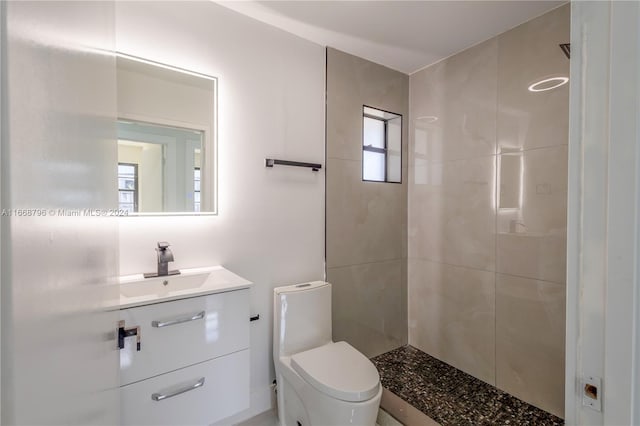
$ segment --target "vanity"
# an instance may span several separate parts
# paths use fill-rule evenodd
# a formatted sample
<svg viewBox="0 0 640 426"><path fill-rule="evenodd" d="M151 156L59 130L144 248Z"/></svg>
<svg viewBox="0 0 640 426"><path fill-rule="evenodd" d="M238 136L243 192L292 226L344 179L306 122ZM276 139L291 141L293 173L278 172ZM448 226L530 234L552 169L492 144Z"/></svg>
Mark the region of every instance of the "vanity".
<svg viewBox="0 0 640 426"><path fill-rule="evenodd" d="M249 290L252 283L220 266L169 271L168 264L174 260L168 242L157 242L158 272L119 277L119 305L118 343L120 366L120 391L121 425L209 425L249 408L250 379ZM217 210L216 118L217 112L217 78L211 76L119 52L116 56L117 86L117 165L118 175L112 189L118 192L119 211L133 219L156 215L189 216L215 215Z"/></svg>
<svg viewBox="0 0 640 426"><path fill-rule="evenodd" d="M146 278L141 274L120 277L119 324L121 425L208 425L249 408L250 365L249 348L249 289L252 283L220 266L180 270L180 275L174 275Z"/></svg>

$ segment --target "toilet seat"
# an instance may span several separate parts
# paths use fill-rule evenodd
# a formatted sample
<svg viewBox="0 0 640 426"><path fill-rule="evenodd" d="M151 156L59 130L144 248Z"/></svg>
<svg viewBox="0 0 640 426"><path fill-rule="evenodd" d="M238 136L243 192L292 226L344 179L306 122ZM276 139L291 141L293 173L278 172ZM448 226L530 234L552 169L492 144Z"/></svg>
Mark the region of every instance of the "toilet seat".
<svg viewBox="0 0 640 426"><path fill-rule="evenodd" d="M360 402L373 398L379 392L379 375L377 370L370 360L346 342L336 342L295 354L291 358L291 367L310 384L319 391L331 397L348 402Z"/></svg>

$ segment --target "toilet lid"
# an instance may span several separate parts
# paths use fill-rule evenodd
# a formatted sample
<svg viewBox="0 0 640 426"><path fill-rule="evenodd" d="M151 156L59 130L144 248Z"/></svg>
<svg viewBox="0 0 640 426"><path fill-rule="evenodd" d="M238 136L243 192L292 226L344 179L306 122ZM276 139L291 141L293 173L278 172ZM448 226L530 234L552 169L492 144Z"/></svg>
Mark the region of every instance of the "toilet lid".
<svg viewBox="0 0 640 426"><path fill-rule="evenodd" d="M334 398L351 402L357 402L370 399L376 395L379 389L379 375L377 370L370 360L346 342L338 342L329 344L293 355L291 359L292 368L316 389Z"/></svg>

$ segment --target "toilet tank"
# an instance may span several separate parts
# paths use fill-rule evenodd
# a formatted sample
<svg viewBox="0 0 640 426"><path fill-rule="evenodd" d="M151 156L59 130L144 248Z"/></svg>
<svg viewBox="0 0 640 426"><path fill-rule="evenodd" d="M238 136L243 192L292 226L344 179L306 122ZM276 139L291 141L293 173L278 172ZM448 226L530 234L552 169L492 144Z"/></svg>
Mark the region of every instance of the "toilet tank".
<svg viewBox="0 0 640 426"><path fill-rule="evenodd" d="M332 342L331 284L323 281L312 282L274 288L274 359L284 356L288 356Z"/></svg>

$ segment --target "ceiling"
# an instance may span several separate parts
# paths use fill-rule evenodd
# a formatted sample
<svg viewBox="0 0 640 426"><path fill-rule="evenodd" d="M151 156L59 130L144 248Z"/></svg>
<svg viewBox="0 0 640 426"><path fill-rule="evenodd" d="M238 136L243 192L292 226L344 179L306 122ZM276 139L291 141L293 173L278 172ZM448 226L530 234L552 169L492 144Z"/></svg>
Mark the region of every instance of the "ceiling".
<svg viewBox="0 0 640 426"><path fill-rule="evenodd" d="M335 48L409 74L480 42L488 39L559 6L567 1L528 1L524 0L484 1L451 1L216 1L221 5L258 20L319 44Z"/></svg>

